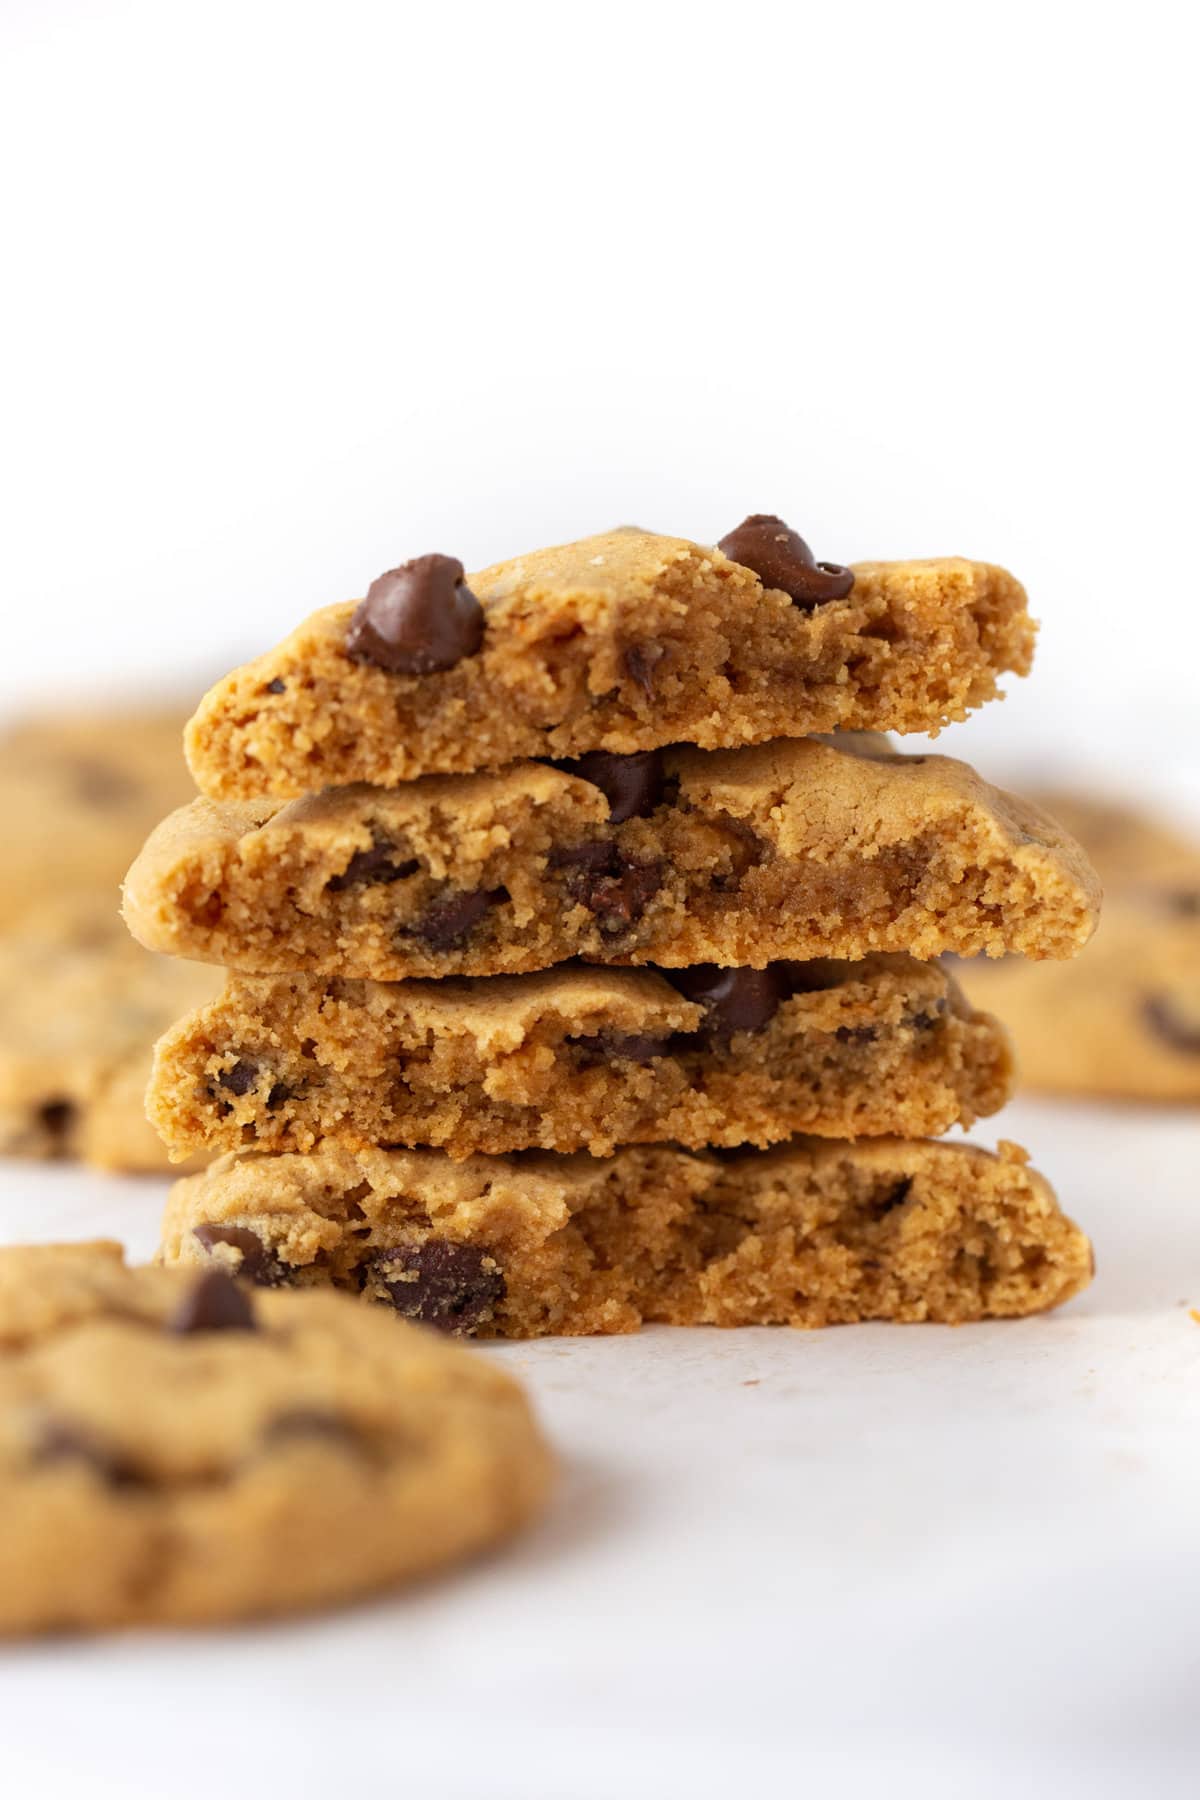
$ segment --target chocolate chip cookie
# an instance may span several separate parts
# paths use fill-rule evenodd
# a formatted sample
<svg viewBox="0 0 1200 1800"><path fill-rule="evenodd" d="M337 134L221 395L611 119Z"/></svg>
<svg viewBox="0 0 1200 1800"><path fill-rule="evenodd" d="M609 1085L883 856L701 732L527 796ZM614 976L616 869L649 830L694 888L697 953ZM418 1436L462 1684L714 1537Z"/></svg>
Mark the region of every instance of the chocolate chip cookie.
<svg viewBox="0 0 1200 1800"><path fill-rule="evenodd" d="M689 1146L773 1143L803 1130L822 1136L933 1135L998 1109L1008 1096L1010 1065L1006 1036L994 1018L972 1012L940 966L879 955L860 964L815 962L770 965L766 970L699 968L669 972L568 967L526 976L389 984L305 976L233 977L220 997L179 1023L160 1043L147 1102L151 1119L177 1154L238 1149L309 1150L323 1137L361 1144L437 1145L455 1156L535 1147L606 1154L618 1143L672 1141Z"/></svg>
<svg viewBox="0 0 1200 1800"><path fill-rule="evenodd" d="M954 965L978 1004L998 1007L1016 1037L1021 1085L1050 1092L1175 1102L1200 1101L1200 844L1138 810L1086 795L1046 794L1043 803L1077 835L1093 857L1106 887L1102 927L1080 964L1033 971L1016 959Z"/></svg>
<svg viewBox="0 0 1200 1800"><path fill-rule="evenodd" d="M124 870L146 835L165 813L189 799L193 791L182 755L183 710L126 708L120 711L50 713L10 727L0 735L0 823L9 852L0 871L0 927L7 927L73 894L93 894L108 913L113 909Z"/></svg>
<svg viewBox="0 0 1200 1800"><path fill-rule="evenodd" d="M123 927L113 892L104 901L88 894L46 905L0 936L0 1155L46 1158L78 1158L99 1167L129 1171L159 1171L169 1166L164 1147L146 1118L145 1097L155 1041L181 1013L217 995L221 981L210 967L149 954L133 941Z"/></svg>
<svg viewBox="0 0 1200 1800"><path fill-rule="evenodd" d="M804 740L721 752L685 748L564 768L525 762L499 774L425 778L396 789L340 788L285 805L192 803L155 831L127 877L125 908L130 927L147 947L221 963L246 973L309 972L378 979L531 971L578 956L591 962L685 967L696 962L762 967L773 961L903 950L925 959L947 950L1065 958L1083 947L1094 925L1100 890L1083 853L1045 814L990 786L959 761Z"/></svg>
<svg viewBox="0 0 1200 1800"><path fill-rule="evenodd" d="M609 1159L536 1153L455 1161L434 1150L359 1150L328 1144L310 1155L231 1154L171 1190L162 1232L166 1262L225 1269L262 1285L336 1286L447 1332L509 1337L632 1331L642 1323L817 1326L871 1319L958 1322L1033 1313L1061 1303L1087 1284L1092 1270L1089 1242L1060 1211L1051 1189L1012 1144L993 1155L972 1146L882 1139L852 1144L802 1138L780 1149L711 1156L662 1147L625 1147Z"/></svg>
<svg viewBox="0 0 1200 1800"><path fill-rule="evenodd" d="M187 755L199 788L215 800L290 798L331 785L367 782L387 787L422 775L498 768L520 757L572 758L598 751L641 753L679 740L712 749L843 728L934 731L994 696L1002 672L1028 673L1034 634L1021 584L1001 569L959 558L837 566L820 562L780 520L755 516L727 535L718 550L630 528L540 551L468 575L450 555L422 555L379 577L361 603L331 606L313 615L275 649L230 675L207 695L187 729Z"/></svg>
<svg viewBox="0 0 1200 1800"><path fill-rule="evenodd" d="M326 1605L434 1571L508 1535L538 1509L548 1488L550 1459L520 1388L488 1361L333 1293L257 1292L233 1282L219 1265L193 1269L126 1268L115 1243L5 1249L0 1259L0 1633L151 1623L205 1623Z"/></svg>

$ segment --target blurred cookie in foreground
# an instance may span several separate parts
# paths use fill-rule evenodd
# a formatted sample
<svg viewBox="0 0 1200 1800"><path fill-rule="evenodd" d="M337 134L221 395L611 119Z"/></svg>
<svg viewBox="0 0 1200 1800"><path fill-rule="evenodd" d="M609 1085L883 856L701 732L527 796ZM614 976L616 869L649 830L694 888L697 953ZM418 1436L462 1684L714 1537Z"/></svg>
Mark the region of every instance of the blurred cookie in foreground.
<svg viewBox="0 0 1200 1800"><path fill-rule="evenodd" d="M1081 959L1068 965L1028 964L1018 958L951 960L953 970L975 1005L999 1010L1016 1041L1019 1087L1055 1093L1200 1103L1200 843L1151 815L1095 796L1043 792L1036 800L1085 846L1101 875L1105 892L1101 929Z"/></svg>
<svg viewBox="0 0 1200 1800"><path fill-rule="evenodd" d="M552 1461L522 1389L493 1362L335 1293L248 1293L220 1270L126 1268L116 1243L85 1243L0 1250L0 1635L145 1624L204 1624L328 1605L434 1573L509 1536L540 1509L551 1483Z"/></svg>
<svg viewBox="0 0 1200 1800"><path fill-rule="evenodd" d="M168 1155L146 1117L144 1099L155 1041L184 1009L214 999L221 980L212 968L148 954L128 937L116 908L115 896L106 889L99 895L82 893L47 907L0 935L0 1154L41 1158L77 1158L103 1168L135 1172L166 1170Z"/></svg>
<svg viewBox="0 0 1200 1800"><path fill-rule="evenodd" d="M0 875L0 927L7 926L36 907L82 891L102 895L109 910L128 863L164 810L183 804L193 793L182 755L183 713L164 706L143 710L127 707L119 710L52 713L25 719L0 732L0 816L7 852Z"/></svg>

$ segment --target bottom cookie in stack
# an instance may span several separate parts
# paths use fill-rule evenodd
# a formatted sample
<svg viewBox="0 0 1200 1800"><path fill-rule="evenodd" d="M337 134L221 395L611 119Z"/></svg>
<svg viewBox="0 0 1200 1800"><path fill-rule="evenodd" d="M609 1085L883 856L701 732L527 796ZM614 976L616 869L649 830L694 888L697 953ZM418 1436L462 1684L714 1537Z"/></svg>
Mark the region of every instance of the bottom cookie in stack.
<svg viewBox="0 0 1200 1800"><path fill-rule="evenodd" d="M958 1322L1035 1313L1063 1302L1086 1285L1094 1268L1088 1240L1060 1210L1051 1188L1013 1144L992 1154L973 1146L886 1138L852 1143L804 1138L771 1150L697 1155L665 1146L622 1148L609 1158L535 1152L454 1160L438 1150L354 1149L330 1141L309 1154L232 1153L175 1186L168 1201L161 1254L168 1264L215 1265L264 1285L326 1285L349 1290L446 1331L497 1338L627 1332L646 1322L698 1325L783 1324L804 1327L869 1320Z"/></svg>

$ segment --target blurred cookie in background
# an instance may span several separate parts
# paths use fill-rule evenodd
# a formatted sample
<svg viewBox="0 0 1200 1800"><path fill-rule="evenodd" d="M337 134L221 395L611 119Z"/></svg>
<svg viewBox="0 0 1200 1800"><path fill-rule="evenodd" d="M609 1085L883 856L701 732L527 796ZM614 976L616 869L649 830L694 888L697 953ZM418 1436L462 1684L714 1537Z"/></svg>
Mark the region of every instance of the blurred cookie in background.
<svg viewBox="0 0 1200 1800"><path fill-rule="evenodd" d="M7 849L0 872L0 927L5 927L42 901L56 902L79 893L95 894L110 911L117 909L119 882L148 833L164 813L195 796L182 754L182 731L187 709L115 707L101 712L63 712L22 719L0 732L0 819Z"/></svg>
<svg viewBox="0 0 1200 1800"><path fill-rule="evenodd" d="M21 722L0 735L0 821L6 852L0 872L0 1155L81 1159L99 1167L128 1171L167 1171L167 1154L143 1113L154 1042L184 1010L213 998L221 979L215 970L150 954L130 939L119 915L119 886L125 870L164 808L178 805L192 793L181 750L182 710L121 711L52 715Z"/></svg>
<svg viewBox="0 0 1200 1800"><path fill-rule="evenodd" d="M1019 958L954 960L953 969L974 1005L998 1011L1016 1041L1019 1089L1174 1102L1200 1102L1200 844L1151 814L1092 795L1044 792L1034 798L1083 845L1100 872L1105 891L1099 930L1082 957L1068 964L1028 963Z"/></svg>

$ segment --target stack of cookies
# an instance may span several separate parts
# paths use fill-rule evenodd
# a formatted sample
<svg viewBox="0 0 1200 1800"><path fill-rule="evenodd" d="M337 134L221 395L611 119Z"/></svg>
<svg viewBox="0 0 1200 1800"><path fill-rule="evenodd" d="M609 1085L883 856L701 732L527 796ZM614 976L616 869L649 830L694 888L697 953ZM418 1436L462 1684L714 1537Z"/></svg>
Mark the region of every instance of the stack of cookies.
<svg viewBox="0 0 1200 1800"><path fill-rule="evenodd" d="M495 1337L632 1330L643 1322L813 1325L867 1319L955 1321L1034 1312L1066 1299L1089 1279L1090 1247L1020 1150L933 1141L1004 1104L1012 1072L1003 1028L965 1001L940 954L1069 958L1094 929L1099 889L1083 853L1049 818L946 757L898 755L879 732L935 731L995 694L1000 674L1028 670L1034 637L1021 586L1001 569L958 559L831 566L777 518L754 515L713 548L629 529L532 554L469 576L448 556L423 555L378 579L362 603L329 607L209 693L187 730L188 761L203 794L153 833L126 881L126 918L144 945L230 969L224 993L172 1029L159 1046L148 1111L175 1155L218 1154L218 1161L173 1189L163 1231L167 1263L213 1263L263 1284L334 1284L444 1329Z"/></svg>

